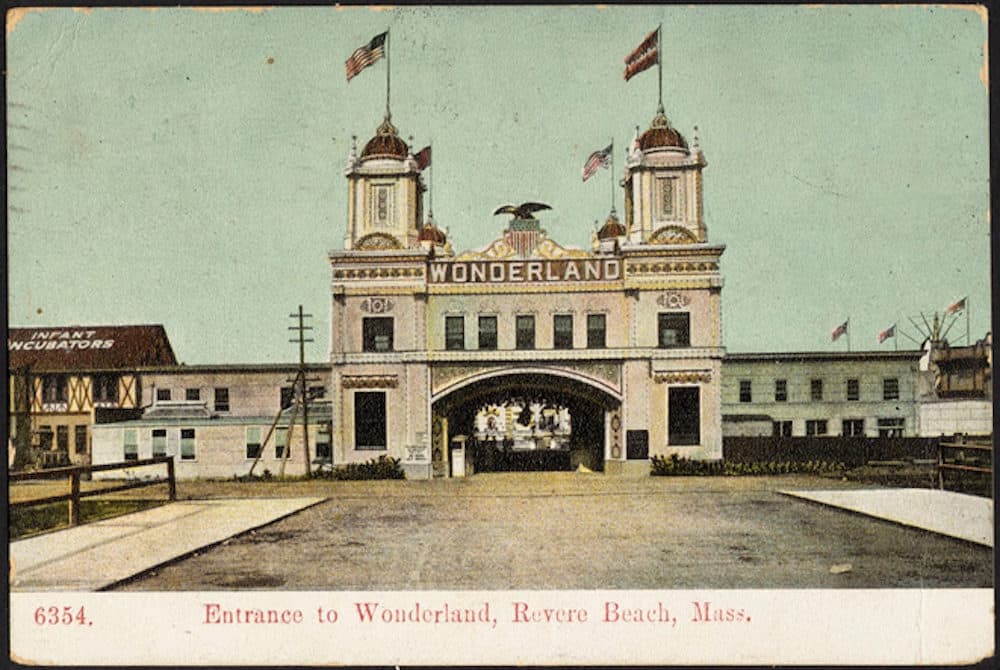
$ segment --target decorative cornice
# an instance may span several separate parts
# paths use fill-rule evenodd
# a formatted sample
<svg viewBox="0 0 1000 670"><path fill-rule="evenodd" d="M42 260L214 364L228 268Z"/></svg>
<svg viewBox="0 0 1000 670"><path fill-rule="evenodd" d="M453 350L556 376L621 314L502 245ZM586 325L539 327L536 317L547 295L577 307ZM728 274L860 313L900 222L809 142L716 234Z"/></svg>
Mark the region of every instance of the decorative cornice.
<svg viewBox="0 0 1000 670"><path fill-rule="evenodd" d="M341 380L341 388L396 388L398 385L398 375L342 375Z"/></svg>
<svg viewBox="0 0 1000 670"><path fill-rule="evenodd" d="M392 267L376 266L363 268L341 269L334 269L332 275L334 279L363 280L376 279L393 279L422 278L425 273L423 265L416 267Z"/></svg>
<svg viewBox="0 0 1000 670"><path fill-rule="evenodd" d="M673 262L660 260L661 261L630 261L626 266L626 271L629 276L644 275L660 275L670 273L696 273L719 272L719 263L715 261L698 260Z"/></svg>
<svg viewBox="0 0 1000 670"><path fill-rule="evenodd" d="M712 377L711 372L706 370L700 370L696 371L683 371L661 372L653 372L653 380L658 383L677 384L695 384L693 383L706 384L711 383Z"/></svg>

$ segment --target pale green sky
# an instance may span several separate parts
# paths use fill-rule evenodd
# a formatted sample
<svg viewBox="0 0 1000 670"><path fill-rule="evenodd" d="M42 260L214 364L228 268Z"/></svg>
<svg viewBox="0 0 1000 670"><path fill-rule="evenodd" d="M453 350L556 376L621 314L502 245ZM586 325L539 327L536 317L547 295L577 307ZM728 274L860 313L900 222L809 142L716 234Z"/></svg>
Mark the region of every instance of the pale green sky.
<svg viewBox="0 0 1000 670"><path fill-rule="evenodd" d="M852 349L876 349L875 334L895 322L915 336L906 317L931 312L969 295L973 339L989 329L988 94L982 79L987 25L976 11L946 7L614 6L605 8L574 7L347 9L300 7L255 12L178 9L59 9L27 13L7 29L9 316L11 326L163 323L180 359L189 363L293 361L298 355L286 329L299 303L315 316L311 361L327 357L329 322L328 250L342 247L346 226L344 163L353 133L366 142L383 117L386 63L380 62L346 84L343 63L355 48L390 27L393 122L418 147L434 143L434 213L458 250L481 246L498 236L507 221L491 213L501 203L540 200L554 207L540 217L550 236L562 244L589 247L593 222L609 212L608 172L581 184L580 170L588 154L615 139L617 172L635 125L647 127L656 109L656 69L623 82L623 58L656 24L663 24L664 102L669 119L689 140L697 124L706 158L704 211L711 241L724 244L723 339L728 351L840 350L846 342L830 343L830 330L850 316Z"/></svg>

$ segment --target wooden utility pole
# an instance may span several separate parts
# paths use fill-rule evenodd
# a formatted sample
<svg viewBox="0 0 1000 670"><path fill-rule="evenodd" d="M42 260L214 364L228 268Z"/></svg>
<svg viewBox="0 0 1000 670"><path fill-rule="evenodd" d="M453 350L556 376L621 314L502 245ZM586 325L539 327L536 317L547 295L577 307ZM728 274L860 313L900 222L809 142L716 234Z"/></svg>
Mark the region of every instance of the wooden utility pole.
<svg viewBox="0 0 1000 670"><path fill-rule="evenodd" d="M299 343L299 371L296 377L299 387L299 400L302 404L304 461L306 479L311 478L311 466L309 454L308 429L309 424L308 417L308 404L309 404L304 346L306 342L313 342L313 339L305 337L305 331L312 330L312 326L306 326L304 322L305 318L312 318L312 314L304 314L302 305L299 305L297 314L291 314L289 318L297 318L297 325L292 326L288 329L298 331L298 337L289 341ZM285 451L291 450L291 442L290 437ZM291 426L290 424L289 436L291 435Z"/></svg>

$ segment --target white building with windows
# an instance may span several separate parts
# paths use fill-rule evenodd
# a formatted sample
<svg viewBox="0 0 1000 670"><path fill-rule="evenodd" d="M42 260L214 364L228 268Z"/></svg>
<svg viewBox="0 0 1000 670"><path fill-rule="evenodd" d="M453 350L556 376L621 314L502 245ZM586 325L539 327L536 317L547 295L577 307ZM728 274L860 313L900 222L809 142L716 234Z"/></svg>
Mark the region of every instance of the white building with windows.
<svg viewBox="0 0 1000 670"><path fill-rule="evenodd" d="M423 210L423 185L418 163L387 117L360 153L353 147L344 172L349 185L345 249L331 252L331 389L334 464L357 462L383 455L400 458L410 478L458 476L498 464L515 468L530 462L551 468L583 464L612 473L648 473L651 455L677 453L693 459L721 459L721 245L709 243L701 202L704 156L697 145L691 147L660 110L629 151L624 175L625 207L623 224L613 211L589 250L566 247L549 238L531 210L518 211L498 239L480 249L456 254L445 234ZM484 432L483 422L503 409L503 431Z"/></svg>
<svg viewBox="0 0 1000 670"><path fill-rule="evenodd" d="M849 352L729 353L723 364L723 433L728 436L770 435L779 436L910 437L918 435L917 405L920 394L918 379L920 351Z"/></svg>

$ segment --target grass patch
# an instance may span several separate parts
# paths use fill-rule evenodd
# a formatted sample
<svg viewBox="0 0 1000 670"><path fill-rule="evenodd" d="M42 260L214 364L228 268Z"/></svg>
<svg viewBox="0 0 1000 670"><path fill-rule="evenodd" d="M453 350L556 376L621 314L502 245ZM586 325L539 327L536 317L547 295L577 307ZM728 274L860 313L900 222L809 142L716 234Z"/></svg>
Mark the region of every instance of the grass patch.
<svg viewBox="0 0 1000 670"><path fill-rule="evenodd" d="M68 501L42 505L18 507L9 509L8 516L10 539L15 539L51 530L69 527L68 516ZM86 499L81 501L80 515L82 524L122 515L150 508L164 504L162 500L146 500L106 499L102 500Z"/></svg>

